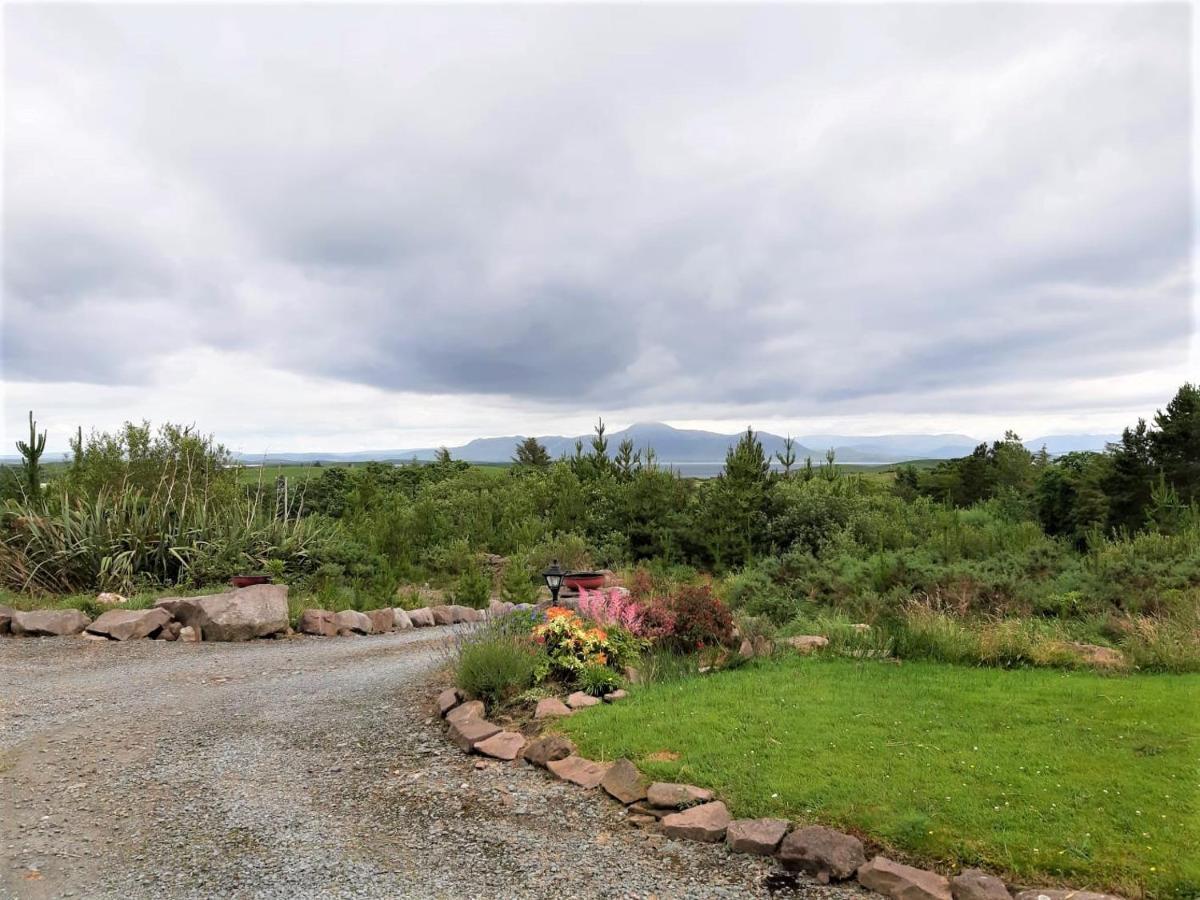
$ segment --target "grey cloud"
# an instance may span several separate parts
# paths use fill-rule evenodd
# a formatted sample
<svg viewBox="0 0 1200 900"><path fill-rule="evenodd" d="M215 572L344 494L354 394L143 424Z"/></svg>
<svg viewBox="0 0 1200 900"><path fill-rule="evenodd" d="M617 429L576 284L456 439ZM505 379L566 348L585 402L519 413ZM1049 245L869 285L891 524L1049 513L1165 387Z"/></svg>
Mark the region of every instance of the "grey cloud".
<svg viewBox="0 0 1200 900"><path fill-rule="evenodd" d="M144 359L166 345L251 349L276 366L398 390L510 394L537 403L713 410L768 404L779 412L818 414L853 403L892 402L901 385L911 409L949 387L988 389L1019 372L1023 380L1133 373L1182 350L1178 337L1190 328L1189 283L1167 291L1159 285L1186 264L1191 242L1189 40L1184 6L1020 6L951 7L168 7L14 8L9 11L4 365L10 378L101 381L145 373L111 359ZM51 184L36 170L55 133L36 121L69 121L77 147ZM69 353L51 363L33 349L51 333ZM62 87L64 72L88 81L89 91ZM1105 303L1081 303L1078 296L1109 290Z"/></svg>

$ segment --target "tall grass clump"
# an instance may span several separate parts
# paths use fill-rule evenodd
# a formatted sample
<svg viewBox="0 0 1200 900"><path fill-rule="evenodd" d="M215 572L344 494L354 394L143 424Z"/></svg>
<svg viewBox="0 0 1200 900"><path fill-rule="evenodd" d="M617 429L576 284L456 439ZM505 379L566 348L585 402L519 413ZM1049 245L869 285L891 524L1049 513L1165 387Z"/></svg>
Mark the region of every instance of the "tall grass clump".
<svg viewBox="0 0 1200 900"><path fill-rule="evenodd" d="M283 560L286 570L305 572L326 531L320 520L277 515L265 505L260 495L211 497L208 493L174 489L174 483L164 483L153 494L133 489L111 491L104 488L92 498L77 498L63 492L52 503L29 499L9 500L0 511L0 585L18 592L71 593L92 590L128 590L136 583L195 584L221 579L245 569L259 570L271 559Z"/></svg>
<svg viewBox="0 0 1200 900"><path fill-rule="evenodd" d="M457 664L457 686L469 696L484 700L489 706L505 704L535 685L539 678L539 655L527 636L523 636L498 628L493 628L465 642L460 646Z"/></svg>

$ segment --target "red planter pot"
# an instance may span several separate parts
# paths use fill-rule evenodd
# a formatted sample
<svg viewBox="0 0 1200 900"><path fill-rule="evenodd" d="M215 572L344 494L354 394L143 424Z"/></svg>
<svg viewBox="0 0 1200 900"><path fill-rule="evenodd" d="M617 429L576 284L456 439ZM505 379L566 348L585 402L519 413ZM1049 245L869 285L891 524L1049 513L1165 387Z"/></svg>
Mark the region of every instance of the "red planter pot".
<svg viewBox="0 0 1200 900"><path fill-rule="evenodd" d="M270 576L262 575L240 575L231 577L230 582L234 588L241 588L256 585L270 583Z"/></svg>
<svg viewBox="0 0 1200 900"><path fill-rule="evenodd" d="M577 591L581 589L594 590L604 587L605 576L601 573L591 572L577 572L564 576L564 583L566 587L573 589Z"/></svg>

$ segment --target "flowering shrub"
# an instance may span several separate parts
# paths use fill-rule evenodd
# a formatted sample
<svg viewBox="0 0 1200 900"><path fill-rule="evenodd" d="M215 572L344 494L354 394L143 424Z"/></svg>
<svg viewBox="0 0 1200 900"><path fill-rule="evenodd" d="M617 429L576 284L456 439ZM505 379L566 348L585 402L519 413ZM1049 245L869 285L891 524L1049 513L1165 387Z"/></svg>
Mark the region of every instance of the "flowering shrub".
<svg viewBox="0 0 1200 900"><path fill-rule="evenodd" d="M614 588L609 591L580 589L579 607L582 614L602 625L618 626L638 638L659 639L672 635L675 625L675 616L665 605L651 597L649 601L635 599L629 591L621 588Z"/></svg>
<svg viewBox="0 0 1200 900"><path fill-rule="evenodd" d="M675 617L675 628L670 640L681 649L689 650L694 649L700 650L729 643L732 638L733 622L728 608L713 594L711 584L684 585L669 598L670 607Z"/></svg>
<svg viewBox="0 0 1200 900"><path fill-rule="evenodd" d="M609 665L612 650L606 633L601 627L591 627L572 611L561 607L550 607L546 612L546 621L533 628L534 640L542 645L553 669L574 679L588 665Z"/></svg>

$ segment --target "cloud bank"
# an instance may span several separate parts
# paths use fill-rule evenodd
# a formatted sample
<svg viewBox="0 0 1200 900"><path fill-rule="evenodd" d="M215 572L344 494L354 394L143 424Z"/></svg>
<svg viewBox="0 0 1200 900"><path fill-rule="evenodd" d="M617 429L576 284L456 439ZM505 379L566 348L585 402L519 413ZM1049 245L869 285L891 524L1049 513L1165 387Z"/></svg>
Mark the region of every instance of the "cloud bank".
<svg viewBox="0 0 1200 900"><path fill-rule="evenodd" d="M999 420L1106 429L1162 404L1186 374L1192 332L1190 10L1183 4L682 7L19 6L6 9L3 367L6 432L15 431L30 404L63 428L166 413L259 449L317 440L402 447L499 431L570 431L596 415L703 423L792 423L796 432L847 422L866 430L962 429Z"/></svg>

